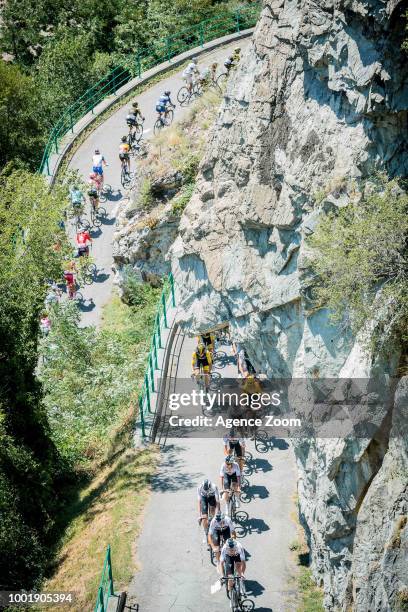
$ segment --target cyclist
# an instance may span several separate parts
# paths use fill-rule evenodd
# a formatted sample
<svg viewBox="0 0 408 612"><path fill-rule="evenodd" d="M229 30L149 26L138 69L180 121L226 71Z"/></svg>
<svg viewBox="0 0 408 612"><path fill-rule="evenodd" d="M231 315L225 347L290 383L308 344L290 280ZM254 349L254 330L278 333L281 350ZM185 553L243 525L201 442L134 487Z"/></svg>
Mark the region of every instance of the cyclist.
<svg viewBox="0 0 408 612"><path fill-rule="evenodd" d="M235 48L233 52L232 59L235 66L238 62L239 62L241 53L241 48Z"/></svg>
<svg viewBox="0 0 408 612"><path fill-rule="evenodd" d="M171 100L171 92L167 89L160 97L156 104L156 110L159 114L159 118L162 119L162 114L167 115L168 109L169 106L173 108L175 108L175 106Z"/></svg>
<svg viewBox="0 0 408 612"><path fill-rule="evenodd" d="M220 469L220 477L221 487L224 492L224 498L228 508L228 503L230 498L230 494L231 488L236 494L240 494L241 474L239 464L235 461L231 455L227 455Z"/></svg>
<svg viewBox="0 0 408 612"><path fill-rule="evenodd" d="M70 191L70 198L72 206L77 210L77 209L82 208L82 207L84 203L84 197L82 192L75 184Z"/></svg>
<svg viewBox="0 0 408 612"><path fill-rule="evenodd" d="M88 195L89 199L92 209L96 212L99 206L99 196L97 188L96 188L94 183L92 182L89 186L88 191Z"/></svg>
<svg viewBox="0 0 408 612"><path fill-rule="evenodd" d="M121 139L121 143L119 147L119 158L123 167L126 166L128 174L130 173L130 157L129 153L130 149L129 143L127 142L127 138L128 137L124 136Z"/></svg>
<svg viewBox="0 0 408 612"><path fill-rule="evenodd" d="M132 104L132 109L131 114L135 117L136 121L137 122L141 123L145 121L145 117L142 114L140 109L139 104L136 100Z"/></svg>
<svg viewBox="0 0 408 612"><path fill-rule="evenodd" d="M88 231L84 228L80 228L76 236L76 240L78 251L78 257L89 256L89 247L92 243L91 237Z"/></svg>
<svg viewBox="0 0 408 612"><path fill-rule="evenodd" d="M209 542L214 552L217 562L220 560L220 542L225 542L232 537L236 537L235 528L230 518L219 511L218 511L212 520L209 527L208 536Z"/></svg>
<svg viewBox="0 0 408 612"><path fill-rule="evenodd" d="M234 428L231 428L229 432L223 437L224 449L224 454L227 455L234 453L240 468L241 474L245 461L244 457L245 455L245 439L236 435Z"/></svg>
<svg viewBox="0 0 408 612"><path fill-rule="evenodd" d="M224 65L227 71L227 74L229 74L234 64L234 60L233 56L229 56L225 62L224 61Z"/></svg>
<svg viewBox="0 0 408 612"><path fill-rule="evenodd" d="M218 487L210 480L206 478L197 488L198 509L199 515L199 524L203 523L203 527L206 534L208 533L208 519L210 515L211 520L216 511L220 511L220 499Z"/></svg>
<svg viewBox="0 0 408 612"><path fill-rule="evenodd" d="M98 174L94 172L92 172L89 176L89 183L92 187L93 185L97 191L98 195L101 191L103 186L103 175Z"/></svg>
<svg viewBox="0 0 408 612"><path fill-rule="evenodd" d="M194 77L199 75L198 63L198 59L194 56L191 61L183 72L182 76L186 83L186 87L191 95L194 80L193 82Z"/></svg>
<svg viewBox="0 0 408 612"><path fill-rule="evenodd" d="M203 342L199 342L192 356L192 365L193 375L197 377L200 373L200 369L202 368L204 375L205 388L207 392L210 384L210 376L212 365L212 359L210 351L206 348Z"/></svg>
<svg viewBox="0 0 408 612"><path fill-rule="evenodd" d="M47 336L50 330L51 326L51 322L49 318L48 314L45 310L41 315L40 320L40 329L43 336Z"/></svg>
<svg viewBox="0 0 408 612"><path fill-rule="evenodd" d="M230 537L224 545L221 551L220 560L222 575L229 577L234 575L235 569L240 578L240 586L241 594L245 597L246 593L245 591L244 574L246 567L245 551L242 545L234 539ZM233 588L233 581L228 579L228 592Z"/></svg>
<svg viewBox="0 0 408 612"><path fill-rule="evenodd" d="M197 338L197 341L202 343L206 346L205 347L211 354L212 355L214 351L215 335L210 332L206 332L202 334Z"/></svg>
<svg viewBox="0 0 408 612"><path fill-rule="evenodd" d="M103 166L107 166L108 165L103 155L101 154L99 149L95 149L95 150L92 161L93 171L94 172L102 176L103 176Z"/></svg>
<svg viewBox="0 0 408 612"><path fill-rule="evenodd" d="M64 272L63 276L66 283L68 295L69 300L75 297L76 290L75 292L75 278L74 274L77 272L75 263L76 262L72 261L68 263L67 267Z"/></svg>

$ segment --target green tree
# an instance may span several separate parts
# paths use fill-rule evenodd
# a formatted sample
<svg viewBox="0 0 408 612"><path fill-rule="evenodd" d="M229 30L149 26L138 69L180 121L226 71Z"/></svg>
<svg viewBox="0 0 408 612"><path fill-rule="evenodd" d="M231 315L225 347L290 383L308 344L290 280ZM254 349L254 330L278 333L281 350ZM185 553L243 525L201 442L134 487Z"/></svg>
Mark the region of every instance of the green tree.
<svg viewBox="0 0 408 612"><path fill-rule="evenodd" d="M64 466L51 439L46 414L42 402L42 390L34 374L38 361L37 347L39 314L43 306L46 278L60 278L62 253L52 247L63 200L66 196L66 189L59 185L54 192L50 192L43 178L23 171L0 177L0 380L0 515L0 583L3 588L19 589L32 587L41 577L46 557L47 534L52 525L52 519L58 497L55 488L56 480L63 474Z"/></svg>
<svg viewBox="0 0 408 612"><path fill-rule="evenodd" d="M0 61L0 168L12 161L16 162L21 161L34 168L39 161L44 143L43 128L40 122L40 118L38 94L31 77L22 74L18 67Z"/></svg>
<svg viewBox="0 0 408 612"><path fill-rule="evenodd" d="M370 321L376 325L372 337L374 344L392 337L405 343L408 337L408 196L401 190L396 181L387 182L381 177L377 182L366 186L364 193L359 201L350 202L347 206L325 216L321 220L314 235L309 240L315 251L311 264L317 276L317 282L314 288L314 297L318 306L326 306L331 309L335 320L347 324L355 334Z"/></svg>

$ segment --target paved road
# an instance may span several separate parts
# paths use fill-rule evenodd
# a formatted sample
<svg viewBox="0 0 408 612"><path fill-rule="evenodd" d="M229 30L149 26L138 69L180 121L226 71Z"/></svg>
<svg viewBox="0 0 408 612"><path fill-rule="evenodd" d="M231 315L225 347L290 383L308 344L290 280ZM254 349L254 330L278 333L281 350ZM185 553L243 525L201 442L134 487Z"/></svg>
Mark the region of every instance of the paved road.
<svg viewBox="0 0 408 612"><path fill-rule="evenodd" d="M112 260L112 243L115 230L115 221L119 207L129 195L123 189L120 183L120 163L118 157L118 150L121 136L127 133L125 118L129 104L116 112L102 124L92 132L74 155L69 165L71 169L77 169L87 182L91 168L91 161L95 148L99 148L104 155L109 165L105 172L105 182L112 187L112 194L109 201L102 205L108 210L108 217L105 224L98 230L93 232L93 243L92 256L98 268L97 282L90 286L81 289L85 302L81 305L83 325L99 325L102 307L106 304L110 297L113 285ZM157 117L155 110L155 104L159 96L165 89L169 89L172 93L173 102L176 102L176 93L183 83L180 73L165 78L138 96L139 104L146 119L145 124L145 137L147 141L152 135L152 128ZM244 49L249 43L249 39L244 39L200 56L200 65L205 66L217 60L221 65L231 50L238 46ZM187 112L185 108L177 106L175 112L175 120L179 119Z"/></svg>
<svg viewBox="0 0 408 612"><path fill-rule="evenodd" d="M222 442L218 439L169 439L163 452L161 465L153 482L153 493L146 508L144 528L137 544L140 569L130 585L129 592L140 604L142 612L186 612L200 609L206 612L218 612L228 609L224 591L210 596L210 586L216 579L215 569L210 565L208 553L202 542L202 533L197 524L195 488L204 477L217 478L223 457ZM296 529L290 517L294 509L293 498L296 479L293 452L283 440L266 455L259 455L249 442L249 449L256 459L258 471L250 477L253 500L242 508L248 513L247 533L242 540L248 552L247 586L249 595L253 597L258 612L284 612L291 609L284 592L291 567L289 544L296 536ZM114 114L88 137L73 157L69 167L76 168L86 178L90 170L90 161L95 148L99 147L110 165L106 170L106 182L112 186L112 197L106 205L109 216L101 232L94 232L93 256L99 270L97 282L83 290L84 299L82 325L99 324L102 306L109 300L112 289L112 242L118 208L128 196L120 186L120 166L117 154L119 139L126 131L124 120L127 110L123 108ZM138 97L145 117L146 139L150 136L155 117L154 104L161 92L167 88L176 93L182 82L178 75L173 75L156 84ZM193 340L186 338L180 358L179 376L189 376ZM231 45L208 53L201 62L205 64L223 60L231 49L237 46L236 42ZM222 370L222 376L235 376L235 368L231 364ZM185 111L178 107L175 118L180 118ZM250 43L247 39L239 43L241 48Z"/></svg>
<svg viewBox="0 0 408 612"><path fill-rule="evenodd" d="M217 579L215 568L210 564L209 555L203 542L203 533L197 522L196 486L207 476L218 483L220 466L223 460L223 447L221 438L167 439L160 466L152 484L153 492L146 509L143 530L137 542L137 556L140 567L128 590L130 601L139 602L142 612L192 612L200 609L206 612L219 612L229 609L224 590L211 596L210 587ZM296 537L296 528L291 518L293 512L296 477L293 451L284 440L279 440L273 449L266 454L258 454L252 442L247 443L256 460L257 472L249 476L251 499L250 503L242 505L241 509L249 514L245 524L248 532L241 540L249 555L246 574L248 596L254 600L258 612L282 612L293 610L286 592L288 579L293 570L289 545ZM178 378L189 377L191 356L195 345L194 339L185 338L179 365ZM231 364L219 370L224 377L236 376L236 366ZM223 347L229 354L229 347Z"/></svg>

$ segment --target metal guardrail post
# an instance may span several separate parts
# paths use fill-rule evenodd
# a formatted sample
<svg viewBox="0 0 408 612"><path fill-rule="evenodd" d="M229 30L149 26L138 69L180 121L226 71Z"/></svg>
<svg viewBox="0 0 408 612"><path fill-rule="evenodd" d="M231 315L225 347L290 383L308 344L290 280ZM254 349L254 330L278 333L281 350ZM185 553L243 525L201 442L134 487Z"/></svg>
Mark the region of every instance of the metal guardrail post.
<svg viewBox="0 0 408 612"><path fill-rule="evenodd" d="M48 153L46 159L47 175L49 176L51 175L50 171L49 162L49 158Z"/></svg>
<svg viewBox="0 0 408 612"><path fill-rule="evenodd" d="M71 131L73 134L73 128L74 124L73 119L72 110L70 107L69 111L70 121Z"/></svg>
<svg viewBox="0 0 408 612"><path fill-rule="evenodd" d="M204 45L204 28L203 23L200 23L199 27L200 39L200 46L203 47Z"/></svg>
<svg viewBox="0 0 408 612"><path fill-rule="evenodd" d="M161 301L162 301L163 309L163 315L164 325L167 329L168 327L166 310L166 300L164 292L162 292Z"/></svg>
<svg viewBox="0 0 408 612"><path fill-rule="evenodd" d="M109 585L109 595L113 595L114 593L113 581L113 577L111 559L111 552L110 545L108 545L107 552L107 563L108 567Z"/></svg>
<svg viewBox="0 0 408 612"><path fill-rule="evenodd" d="M151 413L150 394L149 385L148 373L146 372L144 381L145 387L146 398L147 404L148 412Z"/></svg>
<svg viewBox="0 0 408 612"><path fill-rule="evenodd" d="M139 399L139 410L141 425L142 437L146 437L145 428L145 423L143 409L143 396L140 396Z"/></svg>
<svg viewBox="0 0 408 612"><path fill-rule="evenodd" d="M101 585L98 590L98 598L100 606L101 606L100 611L101 612L105 612L104 599L103 589Z"/></svg>
<svg viewBox="0 0 408 612"><path fill-rule="evenodd" d="M160 317L159 313L157 313L156 318L156 328L158 340L158 348L163 348L162 345L161 333L160 328Z"/></svg>
<svg viewBox="0 0 408 612"><path fill-rule="evenodd" d="M154 334L153 337L152 344L154 360L155 370L157 370L159 369L158 364L158 355L156 343L156 334Z"/></svg>
<svg viewBox="0 0 408 612"><path fill-rule="evenodd" d="M54 134L54 136L53 140L54 140L55 151L58 155L59 152L58 145L58 140L56 134Z"/></svg>
<svg viewBox="0 0 408 612"><path fill-rule="evenodd" d="M154 378L154 374L153 361L152 355L150 352L149 359L150 376L151 382L151 391L154 392L155 390Z"/></svg>
<svg viewBox="0 0 408 612"><path fill-rule="evenodd" d="M174 279L172 273L170 273L169 278L171 292L172 300L172 306L175 307L176 305L175 296L174 283Z"/></svg>

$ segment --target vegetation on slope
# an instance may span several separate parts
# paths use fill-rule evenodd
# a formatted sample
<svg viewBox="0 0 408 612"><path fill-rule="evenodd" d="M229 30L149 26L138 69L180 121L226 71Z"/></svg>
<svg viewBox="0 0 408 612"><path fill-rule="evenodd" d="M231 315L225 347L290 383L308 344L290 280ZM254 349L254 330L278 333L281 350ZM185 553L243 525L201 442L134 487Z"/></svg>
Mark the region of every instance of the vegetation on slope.
<svg viewBox="0 0 408 612"><path fill-rule="evenodd" d="M310 239L310 244L315 250L315 256L311 262L318 280L313 292L318 306L326 306L331 309L335 320L350 328L356 333L369 323L373 324L372 341L377 344L393 338L406 344L408 325L408 196L401 190L396 181L386 182L385 177L378 177L365 186L364 192L346 206L321 218L316 232Z"/></svg>

